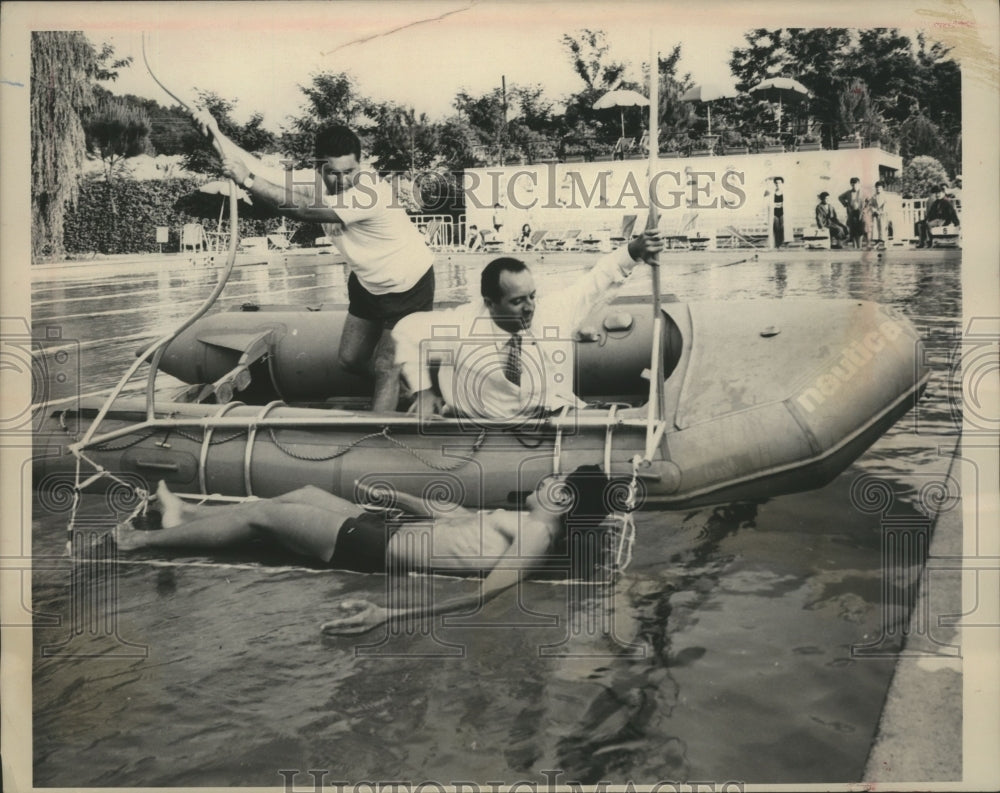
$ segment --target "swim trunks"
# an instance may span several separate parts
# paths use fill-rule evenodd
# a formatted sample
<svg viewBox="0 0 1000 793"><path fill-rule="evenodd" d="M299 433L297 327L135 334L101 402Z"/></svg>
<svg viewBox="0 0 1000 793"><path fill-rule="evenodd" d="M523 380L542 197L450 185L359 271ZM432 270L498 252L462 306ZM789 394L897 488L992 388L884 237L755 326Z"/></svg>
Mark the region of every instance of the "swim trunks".
<svg viewBox="0 0 1000 793"><path fill-rule="evenodd" d="M386 520L386 512L364 512L359 515L345 520L339 531L332 556L328 563L331 568L369 573L386 571L387 546L391 538L399 528L399 523Z"/></svg>
<svg viewBox="0 0 1000 793"><path fill-rule="evenodd" d="M401 293L390 293L375 295L366 290L353 271L348 278L349 313L359 318L378 323L387 329L393 328L398 321L408 314L432 310L435 290L435 276L431 266L413 287Z"/></svg>

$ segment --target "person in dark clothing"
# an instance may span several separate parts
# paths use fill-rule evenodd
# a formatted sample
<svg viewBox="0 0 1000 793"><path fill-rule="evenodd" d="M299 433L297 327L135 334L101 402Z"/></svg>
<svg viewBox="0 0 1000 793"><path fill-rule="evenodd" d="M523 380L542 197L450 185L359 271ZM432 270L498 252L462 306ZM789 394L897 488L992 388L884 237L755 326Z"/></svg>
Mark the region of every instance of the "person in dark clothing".
<svg viewBox="0 0 1000 793"><path fill-rule="evenodd" d="M950 201L945 197L945 185L935 185L933 192L933 199L927 206L924 219L915 223L919 239L918 248L933 248L933 238L930 229L946 226L953 226L957 228L960 224L956 210Z"/></svg>
<svg viewBox="0 0 1000 793"><path fill-rule="evenodd" d="M840 248L842 240L846 238L848 231L838 218L835 207L827 202L829 192L823 191L818 195L819 203L816 207L815 212L816 227L829 229L831 242L831 247Z"/></svg>
<svg viewBox="0 0 1000 793"><path fill-rule="evenodd" d="M780 248L784 243L785 238L784 229L784 210L783 177L779 176L773 177L774 189L772 200L772 213L773 217L772 224L773 239L775 248Z"/></svg>

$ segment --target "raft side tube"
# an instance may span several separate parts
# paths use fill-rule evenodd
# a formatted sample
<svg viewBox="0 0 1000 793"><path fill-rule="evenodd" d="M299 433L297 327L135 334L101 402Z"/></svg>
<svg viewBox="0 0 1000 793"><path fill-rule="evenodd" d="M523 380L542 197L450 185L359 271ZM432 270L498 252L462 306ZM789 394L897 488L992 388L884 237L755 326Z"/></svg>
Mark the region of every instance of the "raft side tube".
<svg viewBox="0 0 1000 793"><path fill-rule="evenodd" d="M204 318L176 338L165 351L159 368L187 384L215 383L240 364L241 357L266 334L266 353L249 364L250 386L235 395L239 401L262 405L277 398L287 402L321 402L331 398L370 398L371 382L342 368L337 353L346 314L345 309L312 311L302 307L289 307L283 310L225 311ZM642 377L650 362L653 320L649 300L642 298L623 298L596 310L585 319L575 337L576 353L575 392L585 400L641 403L648 391L648 382ZM683 337L668 313L664 313L662 371L668 374L677 366L683 347Z"/></svg>

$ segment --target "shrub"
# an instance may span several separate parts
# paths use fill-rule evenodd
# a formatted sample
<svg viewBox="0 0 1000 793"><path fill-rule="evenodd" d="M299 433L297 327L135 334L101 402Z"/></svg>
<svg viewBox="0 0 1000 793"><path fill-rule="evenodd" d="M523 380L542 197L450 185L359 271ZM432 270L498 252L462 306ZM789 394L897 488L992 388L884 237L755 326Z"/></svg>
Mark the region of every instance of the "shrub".
<svg viewBox="0 0 1000 793"><path fill-rule="evenodd" d="M916 156L902 168L901 187L903 197L910 198L924 198L931 194L934 186L948 182L946 170L938 160L929 156Z"/></svg>
<svg viewBox="0 0 1000 793"><path fill-rule="evenodd" d="M198 188L201 181L190 177L160 180L142 180L119 179L110 183L97 179L82 183L76 207L68 211L64 231L64 243L67 254L128 254L160 251L156 239L156 227L167 226L170 230L169 242L162 248L166 252L179 250L180 229L184 224L201 220L208 230L214 227L215 221L196 218L174 209L173 204L180 197ZM280 219L250 220L241 217L239 223L240 236L263 236L278 227ZM290 222L289 227L294 231L296 224Z"/></svg>

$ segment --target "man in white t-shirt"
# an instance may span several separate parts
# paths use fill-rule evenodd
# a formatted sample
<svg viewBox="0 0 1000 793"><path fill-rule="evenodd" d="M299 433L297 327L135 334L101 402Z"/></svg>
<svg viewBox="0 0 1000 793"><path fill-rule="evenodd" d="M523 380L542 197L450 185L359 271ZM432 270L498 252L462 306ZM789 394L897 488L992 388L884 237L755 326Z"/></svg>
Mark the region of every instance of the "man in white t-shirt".
<svg viewBox="0 0 1000 793"><path fill-rule="evenodd" d="M325 193L317 197L299 184L293 189L264 177L264 164L224 136L209 113L194 114L204 133L215 137L223 146L222 172L250 193L254 200L263 200L282 214L304 222L318 223L347 261L351 271L348 282L350 305L339 346L340 363L351 372L374 375L373 411L396 410L399 393L399 371L395 364L391 330L401 318L415 311L429 311L433 308L434 288L433 254L422 235L395 199L390 183L380 182L374 172L362 170L360 140L349 128L338 124L323 124L316 132L314 148L316 168Z"/></svg>
<svg viewBox="0 0 1000 793"><path fill-rule="evenodd" d="M533 275L525 263L513 257L502 257L489 262L481 276L482 301L453 309L414 313L401 320L393 330L398 364L416 396L416 410L424 416L439 412L486 419L530 418L565 406L584 407L574 392L574 335L582 321L597 305L609 299L639 261L661 250L664 244L656 229L641 234L627 245L606 256L574 283L543 301L537 300ZM432 358L440 364L433 378Z"/></svg>

